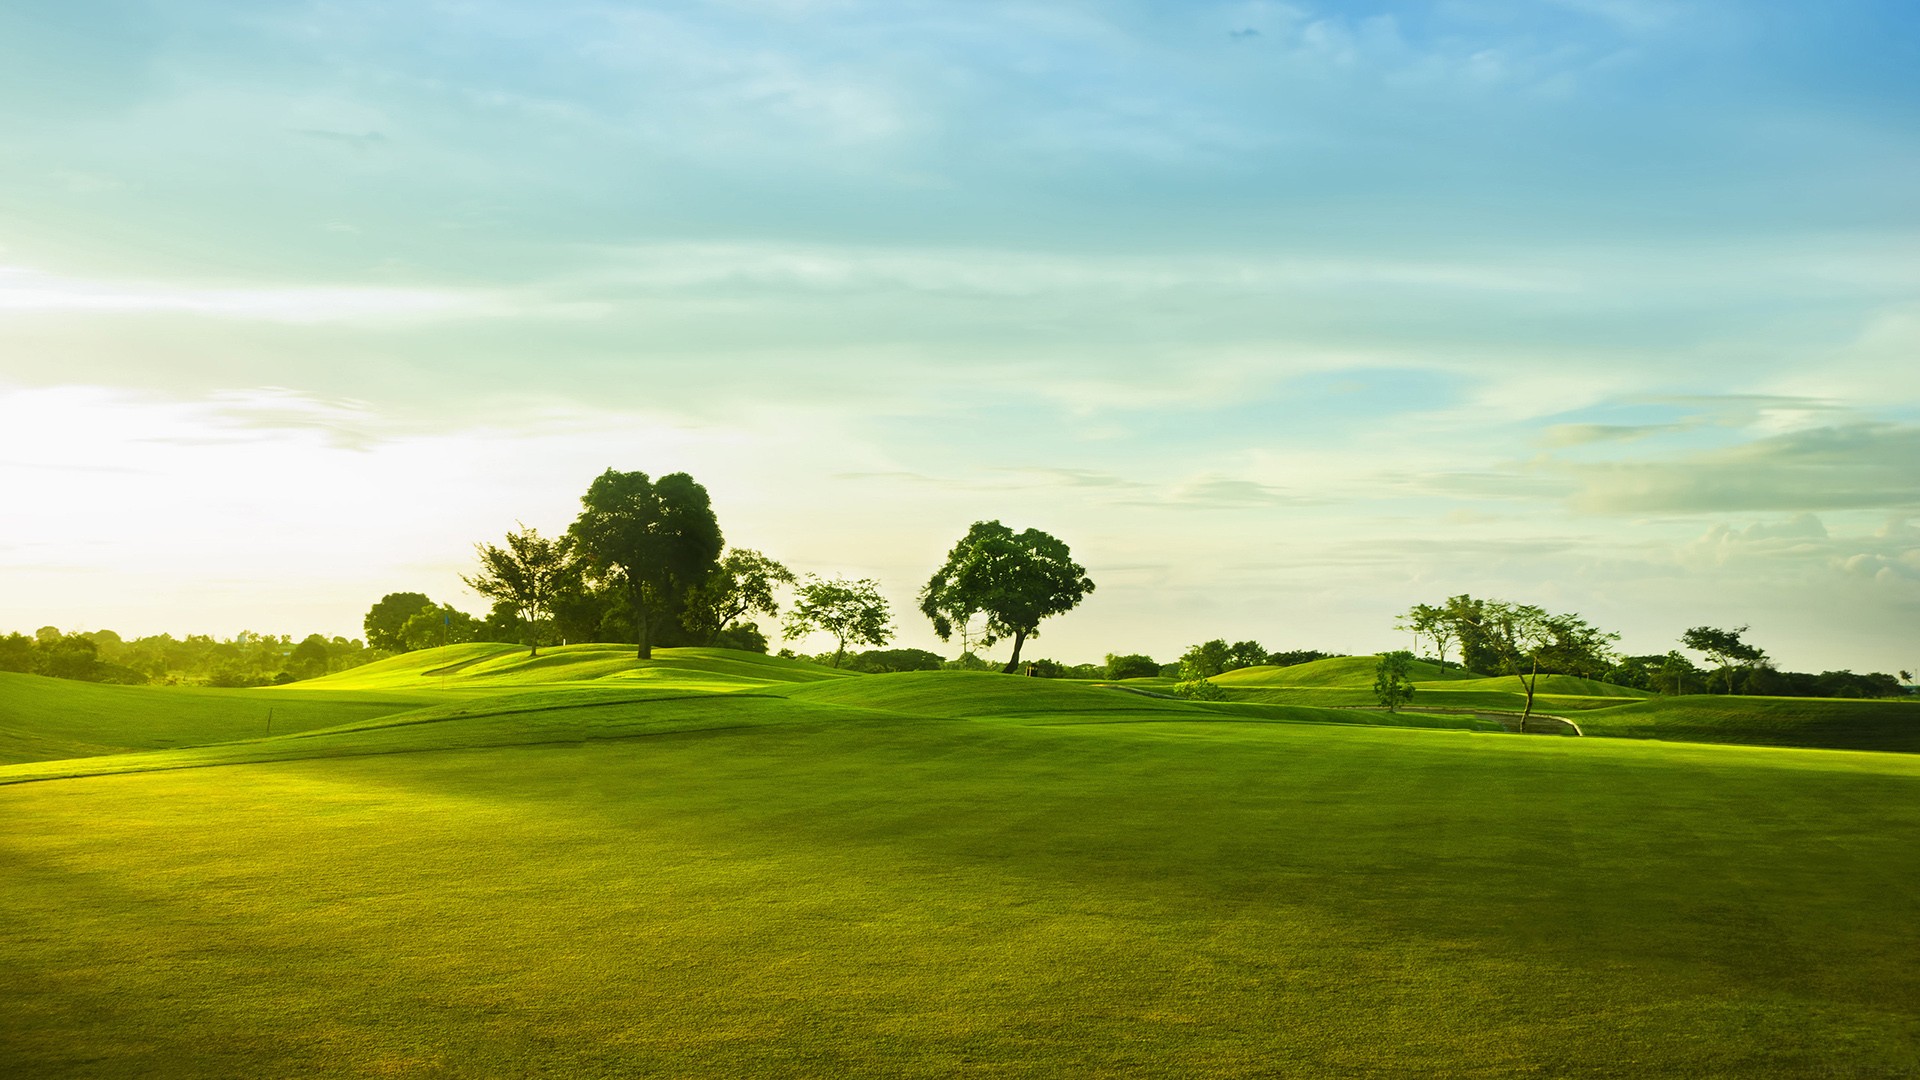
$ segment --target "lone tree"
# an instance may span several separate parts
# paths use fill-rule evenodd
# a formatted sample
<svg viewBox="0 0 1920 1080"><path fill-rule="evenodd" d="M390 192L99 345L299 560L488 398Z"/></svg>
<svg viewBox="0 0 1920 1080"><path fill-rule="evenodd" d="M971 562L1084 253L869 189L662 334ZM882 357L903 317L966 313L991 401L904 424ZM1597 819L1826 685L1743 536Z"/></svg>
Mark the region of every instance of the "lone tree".
<svg viewBox="0 0 1920 1080"><path fill-rule="evenodd" d="M1011 674L1018 669L1021 648L1028 637L1037 637L1040 620L1070 610L1095 588L1082 566L1072 561L1067 544L1044 532L1030 528L1017 534L996 520L975 523L920 592L920 607L942 641L950 640L956 626L964 626L977 614L987 618L979 641L989 647L1005 636L1013 639L1012 656L1002 671Z"/></svg>
<svg viewBox="0 0 1920 1080"><path fill-rule="evenodd" d="M542 631L551 619L554 601L576 581L577 572L572 559L573 538L566 536L547 538L523 524L520 532L507 534L505 548L482 543L475 546L481 564L478 575L462 577L467 586L482 596L511 605L524 625L531 656L536 656Z"/></svg>
<svg viewBox="0 0 1920 1080"><path fill-rule="evenodd" d="M1382 654L1376 668L1376 678L1373 689L1377 699L1391 713L1396 712L1398 707L1410 701L1416 690L1409 677L1412 654L1404 649Z"/></svg>
<svg viewBox="0 0 1920 1080"><path fill-rule="evenodd" d="M735 620L751 612L774 617L780 611L772 590L779 585L795 586L796 576L785 566L755 550L730 548L703 584L690 592L683 623L687 630L711 646Z"/></svg>
<svg viewBox="0 0 1920 1080"><path fill-rule="evenodd" d="M1736 665L1751 666L1765 660L1766 654L1756 647L1742 641L1742 636L1750 627L1744 625L1730 629L1721 629L1705 626L1690 628L1683 634L1682 643L1688 649L1705 654L1721 668L1726 678L1727 692L1731 696Z"/></svg>
<svg viewBox="0 0 1920 1080"><path fill-rule="evenodd" d="M810 574L807 581L799 587L795 602L783 623L783 631L788 638L798 638L817 630L834 636L837 644L832 666L838 668L849 641L878 647L887 644L893 636L889 606L873 579L851 581L841 578L823 579Z"/></svg>
<svg viewBox="0 0 1920 1080"><path fill-rule="evenodd" d="M402 633L406 623L424 608L436 606L430 598L418 592L398 592L388 594L374 604L363 620L363 627L369 647L395 653L410 651Z"/></svg>
<svg viewBox="0 0 1920 1080"><path fill-rule="evenodd" d="M638 659L650 660L655 620L680 606L689 590L702 584L715 566L724 543L705 488L684 473L667 474L652 482L644 472L619 472L610 468L594 480L581 500L584 510L568 530L587 570L602 586L623 592L632 610Z"/></svg>
<svg viewBox="0 0 1920 1080"><path fill-rule="evenodd" d="M1575 614L1550 614L1539 607L1487 599L1458 606L1467 620L1458 626L1463 640L1472 640L1498 662L1499 669L1518 678L1525 694L1525 706L1519 729L1524 730L1533 708L1538 678L1541 673L1589 674L1605 666L1610 644L1619 635L1601 631Z"/></svg>

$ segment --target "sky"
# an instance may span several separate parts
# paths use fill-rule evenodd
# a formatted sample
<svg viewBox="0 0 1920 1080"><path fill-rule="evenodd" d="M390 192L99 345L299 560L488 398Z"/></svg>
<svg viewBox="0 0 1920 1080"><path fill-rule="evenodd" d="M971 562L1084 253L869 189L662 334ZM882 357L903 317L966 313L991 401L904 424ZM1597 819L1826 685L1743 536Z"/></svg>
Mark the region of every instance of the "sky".
<svg viewBox="0 0 1920 1080"><path fill-rule="evenodd" d="M688 472L708 488L726 539L813 574L878 578L894 606L901 645L944 650L916 609L915 593L974 520L1043 529L1067 541L1098 587L1079 609L1046 622L1026 653L1076 663L1136 650L1164 660L1209 637L1346 653L1406 646L1396 613L1464 591L1585 615L1634 653L1665 653L1691 625L1738 626L1788 670L1920 668L1920 9L1905 0L1443 0L1319 3L714 0L704 3L12 2L0 15L0 628L351 635L384 593L411 589L475 612L473 547L522 525L561 532L600 471Z"/></svg>

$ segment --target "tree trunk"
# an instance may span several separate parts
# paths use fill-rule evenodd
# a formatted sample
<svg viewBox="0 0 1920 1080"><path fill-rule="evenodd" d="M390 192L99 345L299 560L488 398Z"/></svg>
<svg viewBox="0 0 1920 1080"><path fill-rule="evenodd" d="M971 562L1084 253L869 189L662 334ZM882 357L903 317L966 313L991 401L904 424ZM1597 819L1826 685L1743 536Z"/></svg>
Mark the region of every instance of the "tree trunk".
<svg viewBox="0 0 1920 1080"><path fill-rule="evenodd" d="M1526 700L1520 727L1521 734L1525 732L1526 724L1531 714L1538 675L1538 662L1535 658L1532 667L1532 675L1531 682L1525 677L1520 677L1526 692Z"/></svg>
<svg viewBox="0 0 1920 1080"><path fill-rule="evenodd" d="M1026 631L1016 631L1011 659L1003 669L1003 673L1012 674L1017 672L1020 653L1026 635Z"/></svg>
<svg viewBox="0 0 1920 1080"><path fill-rule="evenodd" d="M837 640L837 647L832 666L834 669L838 669L844 654L844 639L841 638Z"/></svg>

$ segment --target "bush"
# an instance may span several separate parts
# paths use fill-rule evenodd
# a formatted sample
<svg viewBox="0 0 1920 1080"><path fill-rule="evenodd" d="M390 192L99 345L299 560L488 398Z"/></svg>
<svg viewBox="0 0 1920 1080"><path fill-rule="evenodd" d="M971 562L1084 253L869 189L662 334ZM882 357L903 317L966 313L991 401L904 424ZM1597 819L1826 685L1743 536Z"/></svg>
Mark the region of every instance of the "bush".
<svg viewBox="0 0 1920 1080"><path fill-rule="evenodd" d="M1160 675L1160 666L1149 657L1141 654L1107 654L1105 677L1116 680L1134 678L1152 678Z"/></svg>
<svg viewBox="0 0 1920 1080"><path fill-rule="evenodd" d="M1183 698L1200 701L1226 701L1226 692L1216 684L1204 677L1179 682L1174 693Z"/></svg>

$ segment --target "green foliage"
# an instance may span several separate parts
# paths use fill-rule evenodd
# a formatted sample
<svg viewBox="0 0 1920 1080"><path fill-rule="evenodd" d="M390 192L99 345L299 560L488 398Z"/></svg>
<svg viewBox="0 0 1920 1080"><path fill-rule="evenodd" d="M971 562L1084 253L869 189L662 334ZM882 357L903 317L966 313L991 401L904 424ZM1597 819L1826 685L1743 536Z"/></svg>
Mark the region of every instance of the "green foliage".
<svg viewBox="0 0 1920 1080"><path fill-rule="evenodd" d="M1423 636L1434 643L1436 651L1436 659L1442 668L1446 668L1446 656L1449 646L1459 633L1459 622L1449 614L1450 607L1438 607L1422 603L1414 605L1401 619L1397 627L1409 631L1415 636L1416 644ZM1453 599L1465 602L1467 598L1463 596Z"/></svg>
<svg viewBox="0 0 1920 1080"><path fill-rule="evenodd" d="M1265 665L1277 667L1288 667L1336 657L1338 655L1317 650L1290 650L1282 652L1270 653L1265 659Z"/></svg>
<svg viewBox="0 0 1920 1080"><path fill-rule="evenodd" d="M1224 672L1232 661L1232 647L1223 639L1213 639L1191 647L1180 657L1178 678L1184 682L1206 679Z"/></svg>
<svg viewBox="0 0 1920 1080"><path fill-rule="evenodd" d="M745 622L728 626L714 635L712 647L764 654L769 652L769 642L755 622Z"/></svg>
<svg viewBox="0 0 1920 1080"><path fill-rule="evenodd" d="M1204 676L1199 676L1184 679L1176 685L1175 692L1179 697L1190 700L1206 702L1223 701L1229 697L1224 689Z"/></svg>
<svg viewBox="0 0 1920 1080"><path fill-rule="evenodd" d="M831 666L838 668L848 642L884 646L893 636L889 606L879 591L878 582L871 579L852 581L843 578L825 579L811 575L799 588L795 601L783 624L783 633L791 639L816 631L826 632L836 639L836 647Z"/></svg>
<svg viewBox="0 0 1920 1080"><path fill-rule="evenodd" d="M945 665L945 660L939 655L926 650L911 648L870 650L859 653L847 662L847 670L868 673L879 673L941 670Z"/></svg>
<svg viewBox="0 0 1920 1080"><path fill-rule="evenodd" d="M1149 657L1141 654L1109 654L1105 658L1105 678L1117 680L1136 678L1152 678L1158 676L1160 666Z"/></svg>
<svg viewBox="0 0 1920 1080"><path fill-rule="evenodd" d="M448 645L463 644L477 639L481 624L471 616L447 605L429 605L419 610L402 625L400 636L404 651L414 651Z"/></svg>
<svg viewBox="0 0 1920 1080"><path fill-rule="evenodd" d="M1044 532L1031 528L1017 534L996 520L975 523L949 553L946 560L920 592L920 607L942 641L950 640L956 628L968 624L975 616L984 615L986 620L981 643L990 646L1006 636L1014 640L1012 655L1003 671L1016 671L1022 646L1028 637L1036 637L1042 619L1071 610L1095 589L1083 566L1072 561L1067 544Z"/></svg>
<svg viewBox="0 0 1920 1080"><path fill-rule="evenodd" d="M779 586L794 586L798 579L782 564L756 551L748 549L730 549L703 583L689 591L682 622L688 631L707 644L719 644L720 637L736 619L748 614L777 616L780 609L773 591Z"/></svg>
<svg viewBox="0 0 1920 1080"><path fill-rule="evenodd" d="M619 590L631 612L638 659L650 659L658 625L677 625L689 591L703 584L717 563L724 542L705 489L685 473L670 473L653 482L644 472L619 472L610 468L594 480L581 499L583 510L568 531L588 572L603 588Z"/></svg>
<svg viewBox="0 0 1920 1080"><path fill-rule="evenodd" d="M1755 666L1766 659L1765 652L1742 640L1742 636L1749 628L1744 625L1730 629L1702 626L1690 628L1682 636L1683 647L1705 654L1718 665L1725 679L1726 693L1733 693L1736 666Z"/></svg>
<svg viewBox="0 0 1920 1080"><path fill-rule="evenodd" d="M523 525L520 531L507 533L505 548L483 543L475 545L481 568L476 575L462 577L466 585L480 595L510 607L533 655L537 655L542 635L551 630L554 602L577 587L579 572L572 555L573 540L569 535L550 539ZM490 626L498 624L497 612L488 618Z"/></svg>
<svg viewBox="0 0 1920 1080"><path fill-rule="evenodd" d="M993 671L998 666L969 651L963 653L958 657L944 664L942 669L975 672Z"/></svg>
<svg viewBox="0 0 1920 1080"><path fill-rule="evenodd" d="M1377 700L1390 712L1394 712L1413 698L1416 689L1409 677L1413 657L1409 651L1401 650L1382 654L1376 666L1373 692Z"/></svg>
<svg viewBox="0 0 1920 1080"><path fill-rule="evenodd" d="M1246 640L1235 643L1229 647L1227 660L1224 670L1230 670L1263 665L1268 652L1258 641Z"/></svg>
<svg viewBox="0 0 1920 1080"><path fill-rule="evenodd" d="M398 592L387 594L374 604L362 622L369 647L391 653L408 651L403 637L403 629L408 621L424 608L435 606L434 602L426 595L416 592Z"/></svg>

